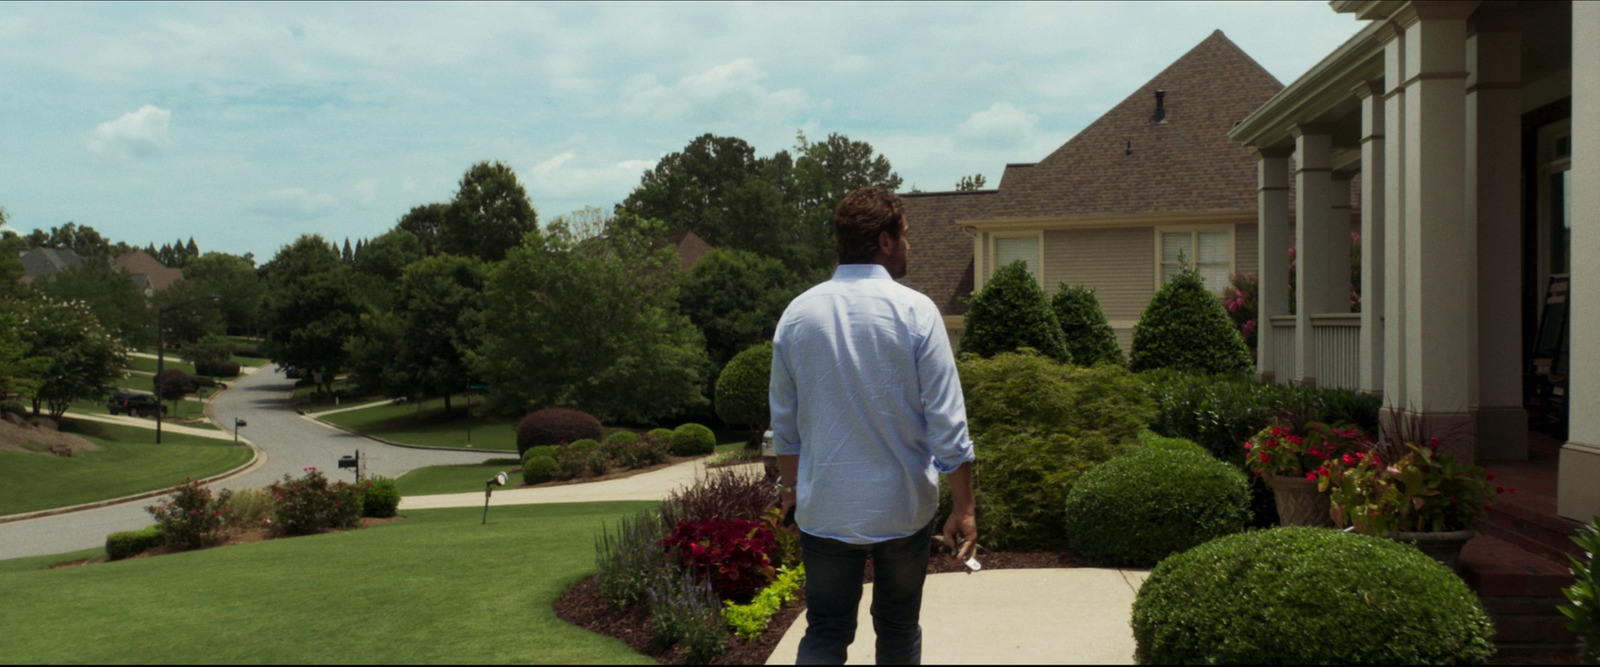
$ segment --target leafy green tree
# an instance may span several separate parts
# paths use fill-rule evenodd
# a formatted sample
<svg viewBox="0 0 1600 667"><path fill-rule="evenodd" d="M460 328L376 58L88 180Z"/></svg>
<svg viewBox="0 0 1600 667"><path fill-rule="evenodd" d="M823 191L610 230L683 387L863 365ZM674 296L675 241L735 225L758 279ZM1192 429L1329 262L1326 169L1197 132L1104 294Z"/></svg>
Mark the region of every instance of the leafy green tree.
<svg viewBox="0 0 1600 667"><path fill-rule="evenodd" d="M812 277L819 277L831 270L836 256L832 232L832 219L839 202L851 192L864 187L878 187L893 191L898 190L904 181L893 170L888 158L880 154L867 142L851 140L843 134L831 133L822 141L810 143L802 133L797 133L797 144L795 149L793 202L798 211L800 228L798 234L812 254L808 267ZM803 277L806 272L796 269Z"/></svg>
<svg viewBox="0 0 1600 667"><path fill-rule="evenodd" d="M0 300L0 392L25 396L34 396L52 363L50 358L31 354L31 347L25 336L24 327L23 303L11 300Z"/></svg>
<svg viewBox="0 0 1600 667"><path fill-rule="evenodd" d="M750 347L736 355L727 365L716 382L715 409L718 417L728 424L749 424L754 428L749 445L759 446L759 436L771 422L770 412L769 389L773 351L772 343L768 341Z"/></svg>
<svg viewBox="0 0 1600 667"><path fill-rule="evenodd" d="M210 335L218 335L224 333L224 318L219 295L209 291L206 285L185 280L179 280L167 288L157 292L151 297L152 307L165 310L160 318L164 333L161 343L178 349Z"/></svg>
<svg viewBox="0 0 1600 667"><path fill-rule="evenodd" d="M169 368L163 370L152 378L152 387L162 399L172 402L172 411L175 416L178 411L179 403L187 396L196 392L199 389L194 377L180 369L174 368Z"/></svg>
<svg viewBox="0 0 1600 667"><path fill-rule="evenodd" d="M714 369L720 369L736 354L761 341L771 339L777 322L788 302L803 289L796 276L777 260L750 252L733 249L717 251L704 256L687 272L680 284L678 303L681 310L704 333L707 351Z"/></svg>
<svg viewBox="0 0 1600 667"><path fill-rule="evenodd" d="M1253 365L1247 347L1232 325L1218 297L1207 289L1194 265L1187 265L1154 295L1135 327L1129 366L1135 373L1159 367L1213 374L1251 372Z"/></svg>
<svg viewBox="0 0 1600 667"><path fill-rule="evenodd" d="M985 177L980 173L969 176L964 176L960 178L956 186L956 191L975 191L983 188L986 183Z"/></svg>
<svg viewBox="0 0 1600 667"><path fill-rule="evenodd" d="M1101 362L1123 366L1125 361L1114 331L1099 305L1094 288L1083 286L1070 286L1062 282L1059 290L1052 298L1052 307L1061 326L1066 345L1073 361L1079 365L1090 366Z"/></svg>
<svg viewBox="0 0 1600 667"><path fill-rule="evenodd" d="M393 284L398 282L407 266L431 254L416 234L404 228L396 228L377 237L366 243L356 255L355 262L355 270L359 274L372 276L386 283Z"/></svg>
<svg viewBox="0 0 1600 667"><path fill-rule="evenodd" d="M215 335L208 335L181 347L181 351L185 359L197 366L227 363L232 360L232 347L227 340Z"/></svg>
<svg viewBox="0 0 1600 667"><path fill-rule="evenodd" d="M86 304L61 302L40 298L24 305L23 340L32 355L49 359L49 365L42 373L31 397L33 412L37 415L43 405L52 418L59 418L73 401L98 398L111 392L125 362L125 350L120 341L100 324Z"/></svg>
<svg viewBox="0 0 1600 667"><path fill-rule="evenodd" d="M457 193L444 214L439 231L439 250L445 253L476 257L492 263L501 260L509 249L519 244L525 234L538 229L537 214L528 195L511 167L502 163L485 161L473 165L460 180Z"/></svg>
<svg viewBox="0 0 1600 667"><path fill-rule="evenodd" d="M544 234L531 234L490 272L485 290L484 344L470 360L476 374L490 385L488 400L500 414L513 415L548 406L575 407L608 422L643 423L707 404L703 392L708 363L702 335L676 308L677 259L670 249L650 250L650 240L661 237L659 225L635 222L627 232L619 228L606 238L577 243L563 223L552 224Z"/></svg>
<svg viewBox="0 0 1600 667"><path fill-rule="evenodd" d="M414 207L398 220L395 230L409 232L419 241L425 254L437 254L440 250L440 240L449 203L430 203Z"/></svg>
<svg viewBox="0 0 1600 667"><path fill-rule="evenodd" d="M965 316L967 328L960 340L959 347L961 353L974 353L985 358L1026 347L1032 348L1061 363L1070 363L1072 359L1055 313L1042 289L1029 270L1025 261L1019 260L996 270L982 290L970 296L968 311Z"/></svg>
<svg viewBox="0 0 1600 667"><path fill-rule="evenodd" d="M476 258L444 255L422 259L406 268L400 281L395 308L390 317L372 317L364 323L375 330L351 353L363 357L355 365L363 385L380 387L388 395L421 398L444 396L446 413L451 409L451 394L466 390L472 377L466 358L481 345L482 296L486 266Z"/></svg>
<svg viewBox="0 0 1600 667"><path fill-rule="evenodd" d="M110 258L132 248L121 242L112 243L93 228L86 225L81 227L71 221L59 227L51 227L48 233L37 228L25 237L29 247L40 247L72 250L82 257L101 257Z"/></svg>
<svg viewBox="0 0 1600 667"><path fill-rule="evenodd" d="M106 258L89 256L81 265L57 273L36 278L33 282L33 288L46 297L58 302L83 302L103 326L127 345L140 347L154 343L154 312L150 308L149 301L127 272L116 268Z"/></svg>
<svg viewBox="0 0 1600 667"><path fill-rule="evenodd" d="M349 362L345 344L359 333L361 317L369 308L356 296L352 270L340 260L339 252L320 235L303 235L292 244L281 248L277 255L263 267L267 288L262 300L261 319L266 336L265 351L272 361L282 366L297 366L312 374L321 373L323 391L331 391L332 377Z"/></svg>
<svg viewBox="0 0 1600 667"><path fill-rule="evenodd" d="M195 293L204 295L215 294L219 297L216 303L226 330L247 334L256 331L255 316L266 287L256 268L252 257L212 251L189 259L183 269L185 282L191 286Z"/></svg>

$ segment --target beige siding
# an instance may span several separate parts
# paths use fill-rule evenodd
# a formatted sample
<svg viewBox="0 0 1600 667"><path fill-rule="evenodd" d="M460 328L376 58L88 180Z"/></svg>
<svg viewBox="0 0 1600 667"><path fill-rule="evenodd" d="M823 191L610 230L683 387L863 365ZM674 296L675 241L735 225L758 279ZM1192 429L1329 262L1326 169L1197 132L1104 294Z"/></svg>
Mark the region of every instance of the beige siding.
<svg viewBox="0 0 1600 667"><path fill-rule="evenodd" d="M1151 227L1075 230L1049 230L1045 232L1044 261L1043 271L1047 293L1055 294L1062 282L1072 285L1087 285L1095 288L1102 310L1115 329L1119 343L1126 353L1131 347L1132 328L1154 293L1155 233Z"/></svg>
<svg viewBox="0 0 1600 667"><path fill-rule="evenodd" d="M1234 273L1240 273L1248 272L1254 274L1259 274L1258 236L1256 223L1236 225L1235 234L1235 250Z"/></svg>

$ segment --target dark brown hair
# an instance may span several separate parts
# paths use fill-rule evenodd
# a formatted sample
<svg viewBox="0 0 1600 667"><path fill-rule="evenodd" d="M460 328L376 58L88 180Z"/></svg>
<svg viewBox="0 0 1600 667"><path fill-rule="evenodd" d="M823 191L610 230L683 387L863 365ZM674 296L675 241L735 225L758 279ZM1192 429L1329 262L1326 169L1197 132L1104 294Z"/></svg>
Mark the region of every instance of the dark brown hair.
<svg viewBox="0 0 1600 667"><path fill-rule="evenodd" d="M845 197L836 208L833 225L837 254L840 264L871 263L878 248L879 233L886 232L894 239L899 239L904 221L904 206L897 195L882 188L870 187L856 190Z"/></svg>

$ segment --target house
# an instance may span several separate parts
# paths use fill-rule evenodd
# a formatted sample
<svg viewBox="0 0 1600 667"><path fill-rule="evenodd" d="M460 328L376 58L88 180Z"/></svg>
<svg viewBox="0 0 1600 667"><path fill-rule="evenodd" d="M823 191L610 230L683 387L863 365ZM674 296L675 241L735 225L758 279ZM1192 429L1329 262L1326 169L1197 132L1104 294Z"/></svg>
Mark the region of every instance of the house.
<svg viewBox="0 0 1600 667"><path fill-rule="evenodd" d="M20 257L24 269L23 282L28 283L39 277L51 275L72 269L82 265L83 259L75 251L68 249L44 248L32 248L21 252Z"/></svg>
<svg viewBox="0 0 1600 667"><path fill-rule="evenodd" d="M1008 164L995 190L903 194L914 254L904 283L932 297L944 313L952 341L964 330L965 297L983 286L996 268L1022 258L1048 294L1056 292L1062 283L1092 286L1125 351L1131 346L1133 328L1157 288L1179 268L1179 255L1197 263L1208 287L1220 294L1232 273L1255 270L1258 263L1256 165L1250 149L1228 139L1228 131L1284 87L1220 31L1216 31L1037 164Z"/></svg>
<svg viewBox="0 0 1600 667"><path fill-rule="evenodd" d="M181 269L169 268L142 250L134 250L117 256L113 261L114 267L128 273L139 287L147 296L168 287L183 277Z"/></svg>
<svg viewBox="0 0 1600 667"><path fill-rule="evenodd" d="M680 269L686 272L705 255L715 250L714 248L691 230L671 235L656 244L657 249L664 245L672 246L680 261Z"/></svg>

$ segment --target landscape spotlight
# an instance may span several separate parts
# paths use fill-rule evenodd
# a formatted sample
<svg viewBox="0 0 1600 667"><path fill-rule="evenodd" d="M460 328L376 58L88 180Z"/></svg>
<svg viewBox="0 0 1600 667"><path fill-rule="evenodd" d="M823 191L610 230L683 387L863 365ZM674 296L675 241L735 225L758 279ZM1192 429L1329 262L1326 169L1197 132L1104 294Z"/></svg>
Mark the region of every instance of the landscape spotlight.
<svg viewBox="0 0 1600 667"><path fill-rule="evenodd" d="M503 471L486 481L485 494L485 501L482 524L480 525L486 525L489 500L492 494L492 488L495 486L504 486L507 481L507 473Z"/></svg>

